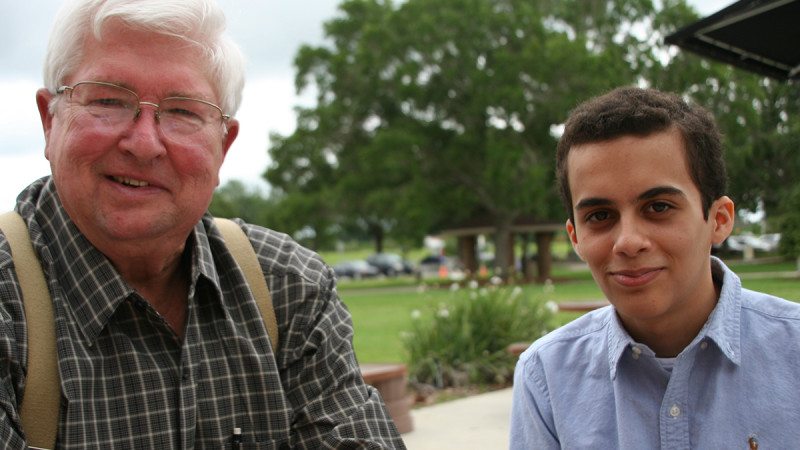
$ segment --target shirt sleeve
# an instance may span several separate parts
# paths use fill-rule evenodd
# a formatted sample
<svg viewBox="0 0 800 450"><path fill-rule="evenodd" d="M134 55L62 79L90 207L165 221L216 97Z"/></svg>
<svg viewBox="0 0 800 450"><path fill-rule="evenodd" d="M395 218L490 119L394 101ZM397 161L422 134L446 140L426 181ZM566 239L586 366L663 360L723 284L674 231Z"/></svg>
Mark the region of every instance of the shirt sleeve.
<svg viewBox="0 0 800 450"><path fill-rule="evenodd" d="M291 448L405 448L393 422L389 416L377 390L364 382L352 346L353 328L350 314L336 292L333 271L315 254L299 246L287 237L272 235L265 238L276 250L260 249L259 254L269 282L280 335L280 347L276 356L284 392L292 410L290 444Z"/></svg>
<svg viewBox="0 0 800 450"><path fill-rule="evenodd" d="M513 395L510 430L509 449L560 449L561 447L553 427L552 414L548 392L543 377L538 377L533 366L536 359L532 354L524 353L518 362L514 374Z"/></svg>

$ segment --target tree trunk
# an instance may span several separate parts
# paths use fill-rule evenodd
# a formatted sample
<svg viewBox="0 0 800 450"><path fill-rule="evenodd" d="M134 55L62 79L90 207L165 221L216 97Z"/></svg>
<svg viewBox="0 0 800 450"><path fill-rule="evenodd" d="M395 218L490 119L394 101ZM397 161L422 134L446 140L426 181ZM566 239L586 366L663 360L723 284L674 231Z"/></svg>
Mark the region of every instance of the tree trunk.
<svg viewBox="0 0 800 450"><path fill-rule="evenodd" d="M384 232L383 228L379 225L371 225L370 227L375 243L375 249L376 253L383 253L384 247Z"/></svg>
<svg viewBox="0 0 800 450"><path fill-rule="evenodd" d="M473 276L478 273L479 266L476 251L477 237L473 235L468 236L459 236L458 240L459 258L468 272L469 276Z"/></svg>
<svg viewBox="0 0 800 450"><path fill-rule="evenodd" d="M513 247L511 227L512 221L509 219L498 219L495 223L495 233L494 237L495 245L495 274L504 280L508 280L514 271L514 262Z"/></svg>
<svg viewBox="0 0 800 450"><path fill-rule="evenodd" d="M537 262L538 272L537 281L543 282L550 278L551 278L552 256L552 244L554 233L552 232L541 232L536 233L537 251Z"/></svg>

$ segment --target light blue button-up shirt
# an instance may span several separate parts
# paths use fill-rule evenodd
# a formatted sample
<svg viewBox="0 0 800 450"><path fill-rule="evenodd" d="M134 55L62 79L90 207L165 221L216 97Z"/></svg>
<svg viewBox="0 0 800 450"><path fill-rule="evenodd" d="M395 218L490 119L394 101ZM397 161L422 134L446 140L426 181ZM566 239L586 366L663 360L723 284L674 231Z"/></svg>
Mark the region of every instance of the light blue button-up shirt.
<svg viewBox="0 0 800 450"><path fill-rule="evenodd" d="M671 373L665 370L648 347L633 340L623 327L611 306L591 312L540 339L521 355L515 374L510 436L510 448L518 449L748 449L751 441L757 442L760 449L800 449L800 304L744 289L738 277L716 258L711 258L715 280L723 280L720 298L707 322L695 338L676 358Z"/></svg>

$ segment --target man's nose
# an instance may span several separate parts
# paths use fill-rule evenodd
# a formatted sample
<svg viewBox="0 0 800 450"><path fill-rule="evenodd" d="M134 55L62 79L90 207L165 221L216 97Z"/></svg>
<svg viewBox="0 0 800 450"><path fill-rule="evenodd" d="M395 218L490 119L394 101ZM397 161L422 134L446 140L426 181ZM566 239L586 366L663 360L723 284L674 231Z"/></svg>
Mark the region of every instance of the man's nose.
<svg viewBox="0 0 800 450"><path fill-rule="evenodd" d="M166 150L164 144L159 127L158 118L158 105L148 102L140 102L139 110L135 116L133 122L128 128L120 141L120 147L140 159L146 160L156 158L164 154Z"/></svg>
<svg viewBox="0 0 800 450"><path fill-rule="evenodd" d="M647 227L636 218L623 216L620 220L614 246L614 252L630 256L635 256L649 248L650 244L650 239L647 232Z"/></svg>

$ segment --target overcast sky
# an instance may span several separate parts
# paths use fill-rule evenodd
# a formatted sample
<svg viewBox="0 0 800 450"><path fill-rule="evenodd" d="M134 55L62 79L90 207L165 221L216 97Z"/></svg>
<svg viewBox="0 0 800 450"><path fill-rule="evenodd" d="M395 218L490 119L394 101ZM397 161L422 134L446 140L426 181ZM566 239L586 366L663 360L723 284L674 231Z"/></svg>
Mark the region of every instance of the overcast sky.
<svg viewBox="0 0 800 450"><path fill-rule="evenodd" d="M294 71L292 64L293 58L301 44L320 45L323 41L322 23L337 15L338 0L219 0L227 15L229 33L240 45L248 60L247 78L242 105L237 114L241 127L239 136L234 143L222 168L222 183L236 179L265 188L261 175L268 165L268 134L273 131L289 135L296 125L293 107L309 100L296 97L293 83ZM35 105L35 92L42 85L41 66L53 17L61 2L56 0L5 1L0 18L0 133L0 212L13 208L17 194L32 181L49 173L49 166L43 154L44 144L38 112ZM689 0L704 16L731 4L734 0Z"/></svg>

